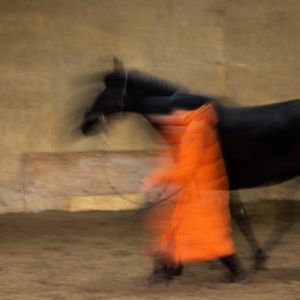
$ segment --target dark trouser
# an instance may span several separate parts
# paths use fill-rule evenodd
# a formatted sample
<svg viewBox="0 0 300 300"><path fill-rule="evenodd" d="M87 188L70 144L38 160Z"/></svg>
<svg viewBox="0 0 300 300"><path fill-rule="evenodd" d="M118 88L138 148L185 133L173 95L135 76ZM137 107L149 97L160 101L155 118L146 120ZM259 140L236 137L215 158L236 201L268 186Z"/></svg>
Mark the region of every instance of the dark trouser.
<svg viewBox="0 0 300 300"><path fill-rule="evenodd" d="M172 280L174 276L178 276L182 275L183 269L183 264L173 264L169 261L160 257L155 260L154 270L149 280L150 283L158 283L167 281ZM247 272L243 268L236 254L234 254L227 256L223 257L219 260L228 268L231 274L231 281L240 282L247 280L248 276Z"/></svg>
<svg viewBox="0 0 300 300"><path fill-rule="evenodd" d="M223 264L228 268L232 275L231 277L232 281L236 281L236 282L245 280L248 278L248 274L247 273L242 266L236 254L231 254L233 255L226 256L220 259Z"/></svg>

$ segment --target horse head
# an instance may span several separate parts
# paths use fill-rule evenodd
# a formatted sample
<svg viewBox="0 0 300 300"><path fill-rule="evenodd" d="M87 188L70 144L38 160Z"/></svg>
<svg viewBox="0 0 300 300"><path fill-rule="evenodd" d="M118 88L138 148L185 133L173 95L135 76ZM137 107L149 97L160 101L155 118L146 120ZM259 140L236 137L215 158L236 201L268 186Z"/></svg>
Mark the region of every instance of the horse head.
<svg viewBox="0 0 300 300"><path fill-rule="evenodd" d="M123 111L128 108L128 98L125 104L126 91L127 83L127 72L124 67L121 61L114 57L114 71L110 72L105 75L103 80L106 87L97 95L93 104L89 110L85 113L83 122L81 126L81 129L84 135L90 135L98 133L101 128L104 124L106 116L110 114Z"/></svg>
<svg viewBox="0 0 300 300"><path fill-rule="evenodd" d="M93 134L98 132L104 124L106 116L118 112L122 112L129 111L141 113L145 116L149 114L168 114L174 109L194 109L204 104L213 100L211 97L200 95L195 95L185 91L179 85L151 75L132 70L127 71L120 60L114 58L114 71L105 74L103 81L105 87L97 97L91 107L85 115L81 128L83 133L87 135Z"/></svg>

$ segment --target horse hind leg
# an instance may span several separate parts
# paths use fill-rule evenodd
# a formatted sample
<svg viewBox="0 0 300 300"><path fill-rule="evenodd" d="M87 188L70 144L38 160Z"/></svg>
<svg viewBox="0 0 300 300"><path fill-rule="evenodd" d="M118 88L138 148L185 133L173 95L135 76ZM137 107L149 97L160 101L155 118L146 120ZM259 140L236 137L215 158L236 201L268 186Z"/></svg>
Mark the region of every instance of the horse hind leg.
<svg viewBox="0 0 300 300"><path fill-rule="evenodd" d="M283 237L288 231L295 221L295 201L286 199L278 201L276 201L276 210L274 222L274 226L272 232L266 242L264 246L264 250L265 249L269 252L270 252L279 244Z"/></svg>
<svg viewBox="0 0 300 300"><path fill-rule="evenodd" d="M249 244L253 254L254 262L254 269L265 269L265 264L268 257L265 251L259 244L253 232L250 219L247 213L238 191L232 191L230 194L230 198L229 205L232 217L235 222Z"/></svg>

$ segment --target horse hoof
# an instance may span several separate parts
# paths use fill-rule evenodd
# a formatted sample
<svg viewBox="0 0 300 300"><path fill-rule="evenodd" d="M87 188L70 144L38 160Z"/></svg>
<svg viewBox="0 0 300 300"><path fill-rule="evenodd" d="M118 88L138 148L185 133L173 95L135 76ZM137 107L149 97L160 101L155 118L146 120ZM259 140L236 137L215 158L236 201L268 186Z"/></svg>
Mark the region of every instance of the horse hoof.
<svg viewBox="0 0 300 300"><path fill-rule="evenodd" d="M268 256L264 250L262 249L258 249L255 254L254 257L254 269L257 270L266 270L266 262L268 258Z"/></svg>

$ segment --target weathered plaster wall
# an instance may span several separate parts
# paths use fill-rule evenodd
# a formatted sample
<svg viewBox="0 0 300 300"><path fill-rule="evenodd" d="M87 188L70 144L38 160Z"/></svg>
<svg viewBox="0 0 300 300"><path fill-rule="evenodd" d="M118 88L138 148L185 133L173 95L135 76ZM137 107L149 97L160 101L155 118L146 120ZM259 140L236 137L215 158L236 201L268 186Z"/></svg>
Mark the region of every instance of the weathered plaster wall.
<svg viewBox="0 0 300 300"><path fill-rule="evenodd" d="M109 147L103 135L86 139L79 135L78 128L83 113L90 104L100 87L95 80L101 71L111 69L112 55L120 57L129 68L135 68L179 82L185 86L206 93L228 97L243 104L274 102L299 96L300 63L298 59L300 44L300 27L299 23L300 5L299 1L259 0L200 0L156 0L152 1L138 0L50 0L0 0L0 128L1 132L0 153L0 212L27 210L24 192L25 177L23 155L37 152L52 153L85 152L101 150L143 150L152 148L155 134L144 120L135 115L127 115L122 119L112 120Z"/></svg>

